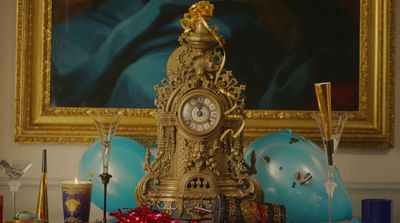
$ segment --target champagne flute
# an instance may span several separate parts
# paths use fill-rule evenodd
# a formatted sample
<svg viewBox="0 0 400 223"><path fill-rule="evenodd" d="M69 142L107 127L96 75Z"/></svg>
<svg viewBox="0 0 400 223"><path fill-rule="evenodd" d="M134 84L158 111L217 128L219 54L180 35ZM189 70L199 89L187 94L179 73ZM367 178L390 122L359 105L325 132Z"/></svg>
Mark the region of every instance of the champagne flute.
<svg viewBox="0 0 400 223"><path fill-rule="evenodd" d="M332 116L331 101L331 82L325 82L323 83L318 83L314 84L319 110L318 115L314 115L314 119L315 119L318 125L326 154L327 158L328 166L328 174L327 181L325 184L325 188L328 195L328 222L330 223L332 220L332 200L333 194L337 185L334 181L334 155L337 150L341 135L345 124L348 118L346 114L336 115Z"/></svg>
<svg viewBox="0 0 400 223"><path fill-rule="evenodd" d="M109 182L112 175L108 173L108 166L111 149L112 143L112 139L114 136L121 119L122 112L118 112L115 114L105 114L100 112L88 111L88 114L90 114L94 121L101 141L102 149L103 169L103 173L98 176L101 177L104 188L104 193L103 216L103 223L107 222L107 186Z"/></svg>
<svg viewBox="0 0 400 223"><path fill-rule="evenodd" d="M15 220L16 214L16 193L18 192L20 185L21 187L21 182L17 181L18 179L28 171L33 164L33 161L19 160L21 161L12 161L12 162L4 160L0 160L0 166L5 174L6 174L10 181L8 183L13 199L13 217Z"/></svg>

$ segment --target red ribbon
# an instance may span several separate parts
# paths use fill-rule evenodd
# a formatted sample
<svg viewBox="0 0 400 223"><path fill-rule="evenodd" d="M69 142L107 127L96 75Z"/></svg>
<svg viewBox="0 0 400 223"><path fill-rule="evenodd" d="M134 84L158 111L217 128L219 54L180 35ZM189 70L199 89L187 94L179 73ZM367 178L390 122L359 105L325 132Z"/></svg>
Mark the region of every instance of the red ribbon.
<svg viewBox="0 0 400 223"><path fill-rule="evenodd" d="M114 217L118 220L117 223L179 223L179 221L175 221L171 216L167 214L161 213L158 211L153 210L146 206L143 206L138 208L132 209L130 209L126 212L122 210L119 209L109 215Z"/></svg>
<svg viewBox="0 0 400 223"><path fill-rule="evenodd" d="M258 203L257 206L258 206L261 222L262 223L268 223L266 222L267 216L265 207L262 203Z"/></svg>
<svg viewBox="0 0 400 223"><path fill-rule="evenodd" d="M142 207L131 209L119 209L110 214L110 216L114 217L117 219L117 223L181 223L181 221L175 220L171 217L173 216L163 213L158 212L160 211L153 210L146 206L142 206ZM190 220L184 220L185 222L194 223L200 223L202 222L212 220L209 218L200 218L202 219Z"/></svg>

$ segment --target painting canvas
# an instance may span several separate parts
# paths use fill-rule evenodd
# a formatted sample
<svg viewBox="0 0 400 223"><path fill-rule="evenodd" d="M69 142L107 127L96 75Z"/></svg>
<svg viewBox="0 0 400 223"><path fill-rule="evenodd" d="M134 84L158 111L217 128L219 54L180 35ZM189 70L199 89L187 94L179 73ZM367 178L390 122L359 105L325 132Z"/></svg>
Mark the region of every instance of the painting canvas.
<svg viewBox="0 0 400 223"><path fill-rule="evenodd" d="M313 117L316 109L313 83L332 81L334 113L346 112L350 117L342 135L341 145L362 148L387 148L393 146L394 126L395 15L395 0L212 0L215 10L210 25L219 27L218 33L224 36L227 61L225 68L232 71L242 84L246 84L246 124L244 130L244 139L247 144L266 134L287 128L312 140L321 139ZM96 136L93 120L87 114L87 110L96 110L105 114L114 114L121 111L124 115L117 134L132 137L142 143L155 144L157 135L154 85L159 83L166 75L166 61L171 52L178 46L178 37L182 31L179 22L190 5L197 1L189 0L17 0L17 23L15 141L21 143L91 143Z"/></svg>
<svg viewBox="0 0 400 223"><path fill-rule="evenodd" d="M224 37L227 60L225 68L233 71L240 82L246 85L246 108L260 110L314 110L316 106L313 83L331 81L333 86L333 107L337 110L357 111L359 104L359 70L360 0L355 0L217 0L212 2L215 6L215 14L210 23L219 27L218 33ZM179 21L190 5L198 1L186 0L57 0L53 0L51 63L51 105L55 107L146 108L154 108L155 87L166 75L166 63L170 54L179 46L178 37L182 30Z"/></svg>

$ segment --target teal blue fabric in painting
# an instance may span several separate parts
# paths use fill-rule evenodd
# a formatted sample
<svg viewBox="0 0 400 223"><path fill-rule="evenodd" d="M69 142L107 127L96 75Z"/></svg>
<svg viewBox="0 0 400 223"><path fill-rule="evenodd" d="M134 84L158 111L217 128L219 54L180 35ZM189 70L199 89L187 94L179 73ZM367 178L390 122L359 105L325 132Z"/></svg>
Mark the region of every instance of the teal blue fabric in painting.
<svg viewBox="0 0 400 223"><path fill-rule="evenodd" d="M249 3L250 1L217 0L212 2L215 6L215 15L211 21L211 25L217 25L226 42L227 63L226 68L233 71L240 82L247 85L246 94L247 108L258 109L309 109L314 107L313 82L332 81L334 90L334 101L339 109L356 110L358 102L358 20L348 13L344 5L335 0L321 1L317 0L289 1L259 1L262 7ZM153 87L166 76L166 64L168 57L179 45L177 39L182 30L179 21L190 5L198 1L188 0L97 0L92 10L78 14L53 24L52 43L52 59L51 98L53 106L70 107L118 107L153 108L156 95ZM287 12L282 12L280 17L262 13L263 7L274 7L278 5L287 7ZM286 25L279 26L280 22L294 24L292 30L286 30Z"/></svg>

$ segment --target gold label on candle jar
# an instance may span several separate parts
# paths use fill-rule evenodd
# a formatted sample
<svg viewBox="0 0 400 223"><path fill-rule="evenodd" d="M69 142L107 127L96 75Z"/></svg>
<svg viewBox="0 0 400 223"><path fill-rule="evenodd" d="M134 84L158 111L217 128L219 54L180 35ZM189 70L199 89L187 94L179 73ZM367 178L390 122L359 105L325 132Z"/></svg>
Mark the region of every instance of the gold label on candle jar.
<svg viewBox="0 0 400 223"><path fill-rule="evenodd" d="M79 202L81 201L71 198L73 199L68 199L65 203L66 206L68 210L71 214L72 215L77 211L81 203Z"/></svg>

